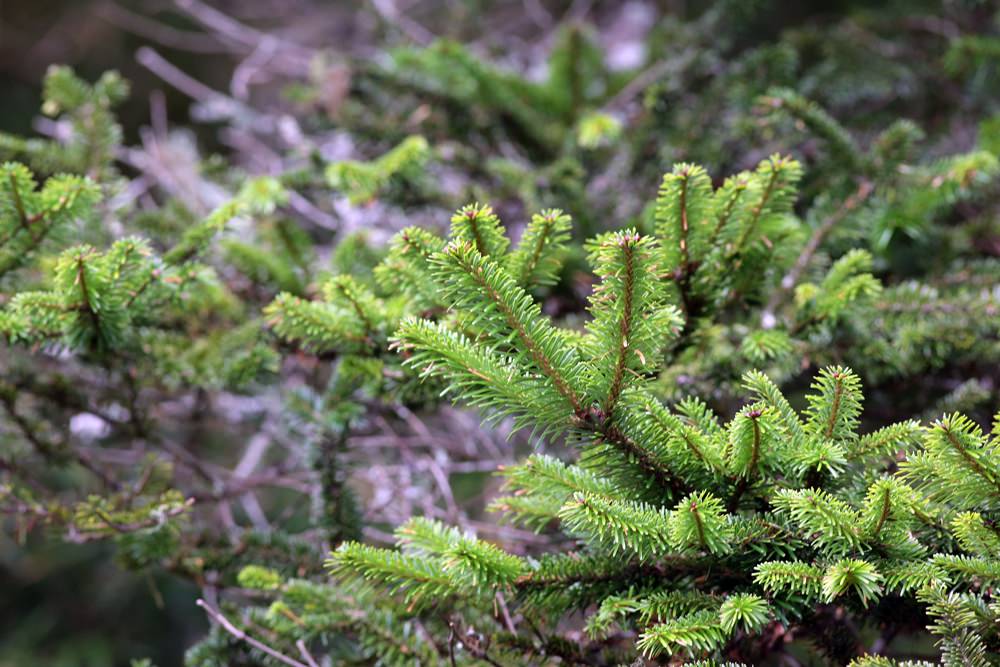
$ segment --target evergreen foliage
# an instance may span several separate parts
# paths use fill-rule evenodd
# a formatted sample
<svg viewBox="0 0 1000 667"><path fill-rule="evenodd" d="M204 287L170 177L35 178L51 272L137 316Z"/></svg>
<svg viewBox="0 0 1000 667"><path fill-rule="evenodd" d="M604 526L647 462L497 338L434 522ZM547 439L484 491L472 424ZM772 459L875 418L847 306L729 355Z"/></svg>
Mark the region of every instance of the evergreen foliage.
<svg viewBox="0 0 1000 667"><path fill-rule="evenodd" d="M211 121L228 154L201 159L191 137L155 114L133 147L116 114L130 86L114 71L89 83L65 66L50 67L43 83L41 138L0 133L0 523L13 538L0 552L24 559L52 598L71 597L42 551L60 537L85 582L108 576L82 544L109 542L128 595L210 626L192 647L168 627L173 658L188 665L736 665L740 664L989 665L1000 663L999 413L1000 293L995 8L979 3L866 6L843 14L722 0L656 18L625 65L583 16L603 17L604 8L572 9L558 22L551 2L534 3L513 44L534 40L526 22L540 25L539 47L512 53L450 38L430 39L391 2L362 7L390 48L314 52L193 0L175 5L241 59L230 90L213 91L144 52L139 57L198 98L192 118ZM39 661L8 639L37 643L33 616L18 611L11 630L0 630L0 664ZM293 77L277 112L249 91ZM155 667L125 642L103 661ZM12 584L9 606L27 605Z"/></svg>
<svg viewBox="0 0 1000 667"><path fill-rule="evenodd" d="M122 140L122 130L113 114L113 109L127 97L129 90L127 82L115 71L106 72L93 86L81 79L67 66L51 66L45 76L42 111L47 116L55 118L67 124L68 140L63 142L37 138L26 138L0 132L0 160L18 159L43 173L73 172L99 179L112 175L111 166Z"/></svg>
<svg viewBox="0 0 1000 667"><path fill-rule="evenodd" d="M992 580L991 539L977 510L986 510L998 491L987 468L991 442L969 420L956 414L926 428L907 421L861 436L858 431L863 405L860 377L843 365L820 370L800 412L766 374L750 370L742 379L749 402L722 425L703 403L688 399L672 408L661 402L658 374L683 352L685 341L724 307L728 280L767 285L767 273L739 273L745 263L780 253L777 230L789 219L799 165L776 156L714 191L702 168L681 164L666 176L656 204L657 238L629 230L604 234L587 245L598 283L594 288L586 332L563 329L549 320L513 275L509 244L492 210L476 205L457 212L449 241L422 236L424 252L391 255L400 285L416 274L435 286L437 319L407 316L393 338L406 366L444 383L445 389L495 420L507 416L544 439L570 443L580 454L572 465L540 454L503 471L509 493L492 506L535 530L561 532L576 544L574 551L545 559L505 554L493 545L427 520L399 528L400 552L345 542L328 561L335 578L393 592L410 613L445 607L462 614L470 605L488 616L493 595L503 596L515 615L537 635L524 641L499 636L494 662L519 664L544 651L562 615L599 609L587 624L599 642L615 627L635 633L634 644L619 640L607 648L615 661L665 654L703 660L737 653L752 656L775 622L811 632L819 605L844 604L864 622L864 609L908 602L918 608L946 583L977 599L977 581ZM806 313L789 319L834 320L882 292L866 254L852 250L832 265L819 285L799 285L816 296L791 303ZM810 345L793 327L783 332L789 351ZM413 231L406 231L394 247L407 248ZM948 647L950 630L931 624ZM702 279L698 271L710 262L718 269ZM662 608L659 599L693 601ZM896 623L907 628L915 618L899 618ZM302 329L305 342L320 337Z"/></svg>

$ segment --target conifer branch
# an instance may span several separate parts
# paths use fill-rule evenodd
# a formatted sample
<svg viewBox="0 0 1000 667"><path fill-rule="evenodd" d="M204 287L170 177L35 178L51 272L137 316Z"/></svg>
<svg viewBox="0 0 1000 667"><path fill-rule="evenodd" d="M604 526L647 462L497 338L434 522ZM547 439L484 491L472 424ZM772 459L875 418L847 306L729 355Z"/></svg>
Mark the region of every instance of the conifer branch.
<svg viewBox="0 0 1000 667"><path fill-rule="evenodd" d="M873 539L877 539L889 516L891 508L890 493L890 489L886 487L881 490L880 507L876 523L871 532Z"/></svg>
<svg viewBox="0 0 1000 667"><path fill-rule="evenodd" d="M708 240L708 246L714 248L725 230L729 225L734 213L742 199L750 190L749 186L750 182L748 177L742 174L731 178L716 192L716 198L724 198L724 203L720 206L716 204L718 212L716 223Z"/></svg>
<svg viewBox="0 0 1000 667"><path fill-rule="evenodd" d="M967 446L957 438L950 421L941 421L939 425L940 432L944 434L945 440L952 448L954 452L958 454L972 471L988 482L996 486L998 485L998 481L992 472L988 471L982 463L968 451Z"/></svg>
<svg viewBox="0 0 1000 667"><path fill-rule="evenodd" d="M678 497L690 491L691 487L666 467L652 457L650 453L641 447L634 441L628 437L614 424L602 427L584 422L585 426L596 433L599 440L608 443L626 456L628 460L633 461L654 484L657 489L668 490L672 497Z"/></svg>
<svg viewBox="0 0 1000 667"><path fill-rule="evenodd" d="M778 181L779 172L775 165L772 164L762 193L758 201L753 208L750 217L738 239L731 254L737 253L741 251L750 237L755 232L762 215L772 196Z"/></svg>
<svg viewBox="0 0 1000 667"><path fill-rule="evenodd" d="M874 191L874 184L868 180L862 180L857 189L835 212L827 217L814 231L798 256L790 270L782 277L778 289L774 290L770 298L761 312L761 320L763 328L771 328L775 323L774 314L799 282L819 248L833 229L849 215L865 203Z"/></svg>
<svg viewBox="0 0 1000 667"><path fill-rule="evenodd" d="M521 285L547 285L555 282L566 249L564 244L569 240L570 217L558 209L549 209L533 216L521 239L517 250L509 256L509 264L512 273Z"/></svg>
<svg viewBox="0 0 1000 667"><path fill-rule="evenodd" d="M849 662L863 654L860 629L880 625L872 654L898 635L927 646L917 628L928 621L945 661L985 667L995 656L1000 540L1000 417L984 432L996 349L999 267L990 249L1000 123L984 119L973 151L939 158L914 121L862 128L873 144L863 151L842 110L881 108L882 72L898 72L898 58L835 30L821 36L830 53L852 52L871 62L877 85L836 87L857 78L828 54L810 54L810 86L843 103L831 114L792 92L802 47L816 42L814 31L746 52L743 45L667 67L679 77L646 91L640 113L603 114L637 79L610 65L591 31L578 25L558 32L544 83L491 64L454 42L399 49L371 62L318 62L295 88L308 105L321 104L361 155L388 141L396 145L374 159L325 164L316 125L270 115L158 65L232 123L234 150L270 146L264 178L194 160L181 188L162 159L177 140L158 105L142 147L126 148L112 110L126 87L113 73L92 84L55 67L44 85L47 140L0 136L0 151L30 161L0 167L0 341L7 347L1 386L0 511L22 539L34 526L62 526L71 542L112 541L120 563L135 571L165 570L217 588L238 615L204 602L213 630L186 657L200 667L263 660L297 667L349 663L466 667L559 661L596 667L644 660L702 665L784 659L792 636L804 661ZM732 164L727 148L745 143L746 118L726 112L708 137L688 119L749 101L761 88L749 74L790 85L765 99L825 142L804 144L811 171L799 197L800 164L778 153L726 179L695 164L674 164L647 208L637 200L665 131L669 152ZM243 56L233 87L242 99L253 81L309 65L298 51L188 1L183 4ZM531 215L516 246L491 206L450 201L497 184L504 211L562 198L586 231L618 212L642 229L608 230L580 243L558 208ZM690 112L673 114L676 88L709 65L714 77ZM465 512L499 462L504 491L488 501L498 523ZM722 36L733 27L709 10L696 23ZM440 151L400 127L431 127ZM447 218L446 234L408 224ZM928 429L911 414L946 414ZM867 657L859 666L893 667L889 658ZM382 223L400 231L384 249ZM470 409L481 413L487 432L468 422ZM676 37L698 44L681 21ZM795 150L783 132L768 141ZM64 247L80 233L92 244ZM361 513L353 498L377 501Z"/></svg>
<svg viewBox="0 0 1000 667"><path fill-rule="evenodd" d="M624 272L622 278L622 298L621 314L619 322L619 339L609 392L603 403L603 411L608 417L612 416L618 400L622 392L624 379L627 368L627 357L632 324L635 316L633 311L635 282L635 264L633 255L632 238L623 238L620 244L622 251L622 261ZM637 235L634 240L638 240Z"/></svg>
<svg viewBox="0 0 1000 667"><path fill-rule="evenodd" d="M13 170L7 172L11 190L11 194L19 217L21 228L28 229L30 222L23 203L17 182L15 178ZM2 242L6 244L6 239Z"/></svg>
<svg viewBox="0 0 1000 667"><path fill-rule="evenodd" d="M475 251L461 245L452 244L443 254L447 261L463 272L479 293L486 297L487 303L499 313L504 323L520 342L530 358L550 381L558 392L570 405L574 414L581 416L584 412L582 400L573 388L565 374L565 364L553 359L546 343L554 335L546 323L541 322L537 305L496 264L491 262Z"/></svg>
<svg viewBox="0 0 1000 667"><path fill-rule="evenodd" d="M760 455L761 441L761 427L759 422L762 412L757 409L750 409L745 413L751 425L752 433L750 455L744 471L740 476L735 489L727 504L727 511L731 513L736 511L742 498L749 486L751 478L756 472Z"/></svg>

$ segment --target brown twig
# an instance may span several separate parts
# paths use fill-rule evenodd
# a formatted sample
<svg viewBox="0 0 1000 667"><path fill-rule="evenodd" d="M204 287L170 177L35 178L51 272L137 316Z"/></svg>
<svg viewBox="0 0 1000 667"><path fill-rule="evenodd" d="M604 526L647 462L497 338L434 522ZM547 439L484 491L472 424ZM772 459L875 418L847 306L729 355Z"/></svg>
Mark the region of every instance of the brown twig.
<svg viewBox="0 0 1000 667"><path fill-rule="evenodd" d="M778 287L773 293L762 312L761 321L765 329L773 328L776 324L775 313L798 283L821 244L833 229L850 213L856 209L867 200L874 190L874 186L870 181L866 180L860 183L856 192L846 200L833 214L828 217L817 227L799 255L792 267L782 279Z"/></svg>
<svg viewBox="0 0 1000 667"><path fill-rule="evenodd" d="M291 667L315 667L315 662L311 665L294 659L274 649L249 635L231 623L221 612L210 605L203 599L198 599L195 604L204 609L209 617L235 638L248 644L254 648Z"/></svg>
<svg viewBox="0 0 1000 667"><path fill-rule="evenodd" d="M213 37L200 33L174 28L164 23L133 12L113 2L97 6L96 15L124 30L167 47L192 53L211 54L220 54L231 53L230 49L222 45Z"/></svg>
<svg viewBox="0 0 1000 667"><path fill-rule="evenodd" d="M296 641L296 646L299 650L302 656L306 661L310 667L319 667L319 665L309 651L302 639Z"/></svg>

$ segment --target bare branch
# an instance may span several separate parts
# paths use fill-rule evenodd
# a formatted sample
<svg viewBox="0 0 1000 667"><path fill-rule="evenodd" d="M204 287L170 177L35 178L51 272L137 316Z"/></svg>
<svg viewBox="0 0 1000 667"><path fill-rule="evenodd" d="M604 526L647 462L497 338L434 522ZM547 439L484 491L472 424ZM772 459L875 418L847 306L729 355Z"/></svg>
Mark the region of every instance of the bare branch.
<svg viewBox="0 0 1000 667"><path fill-rule="evenodd" d="M315 667L315 663L312 665L298 661L274 649L249 635L234 625L219 611L211 606L203 599L197 599L196 604L205 610L207 615L227 632L237 639L245 642L254 648L291 667Z"/></svg>

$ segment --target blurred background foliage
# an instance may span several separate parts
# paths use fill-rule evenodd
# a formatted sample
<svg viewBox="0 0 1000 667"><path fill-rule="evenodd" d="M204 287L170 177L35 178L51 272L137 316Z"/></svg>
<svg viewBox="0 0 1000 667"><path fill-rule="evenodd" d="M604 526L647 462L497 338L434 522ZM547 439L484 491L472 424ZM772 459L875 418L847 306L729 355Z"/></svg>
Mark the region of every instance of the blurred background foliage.
<svg viewBox="0 0 1000 667"><path fill-rule="evenodd" d="M131 93L117 108L124 146L152 145L166 118L175 127L173 148L196 163L198 196L185 199L184 183L173 193L187 206L153 220L167 239L213 203L213 187L233 185L242 173L272 173L273 156L302 133L314 139L282 178L314 188L319 182L348 195L350 207L336 209L344 230L365 230L380 242L405 224L448 220L442 212L474 198L489 199L506 221L554 204L573 212L579 237L649 218L642 208L673 161L697 161L717 178L752 166L773 151L793 152L805 165L802 210L841 188L842 161L825 173L823 158L843 141L868 149L895 123L900 144L918 141L923 162L978 149L1000 153L1000 31L996 3L988 0L836 0L790 3L779 0L661 1L512 0L323 2L316 0L120 0L0 0L0 132L30 136L51 129L39 111L43 80L51 63L67 63L87 82L114 68L131 83ZM123 665L146 655L162 667L181 664L183 653L209 626L191 609L199 587L156 568L120 568L121 552L101 542L68 547L37 532L18 545L16 535L0 532L0 665ZM945 236L927 225L922 207L909 219L899 210L878 230L876 268L896 282L923 272L936 253L1000 256L998 222L978 198L947 210L958 231ZM982 415L998 387L972 355L940 376L940 385L874 418L875 423L913 414L936 401ZM272 266L237 239L228 239L225 257L241 276L252 301L266 303L279 290L307 297L316 276ZM493 480L482 468L453 473L454 501L478 518ZM333 235L314 228L301 244L279 219L257 229L262 242L330 254ZM571 317L581 312L589 285L563 280L545 308ZM201 432L209 449L237 451L258 425L243 425L222 436L208 423ZM845 139L793 96L774 94L776 87L793 90L818 104L853 135ZM331 260L369 271L379 253L360 243ZM239 128L274 122L275 146L253 144ZM887 372L874 395L897 396L907 380ZM273 489L260 497L267 507L287 507L289 499ZM323 410L322 401L303 390L298 410ZM373 528L385 530L402 517L389 515ZM843 247L859 241L848 234L833 241ZM566 72L584 72L580 81L559 80ZM290 531L303 516L286 515ZM254 69L255 58L272 66ZM380 200L400 204L387 211Z"/></svg>

